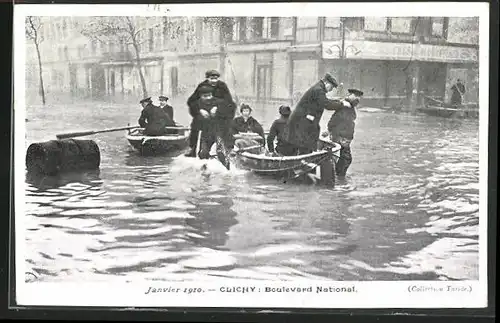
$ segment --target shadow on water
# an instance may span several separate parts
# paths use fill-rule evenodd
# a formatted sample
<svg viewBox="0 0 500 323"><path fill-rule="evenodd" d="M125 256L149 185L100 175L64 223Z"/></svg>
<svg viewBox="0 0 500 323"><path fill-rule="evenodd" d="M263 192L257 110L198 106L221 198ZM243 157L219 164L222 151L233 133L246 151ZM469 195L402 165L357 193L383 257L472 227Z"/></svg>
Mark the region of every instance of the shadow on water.
<svg viewBox="0 0 500 323"><path fill-rule="evenodd" d="M78 172L74 172L64 173L53 176L49 176L42 174L34 172L26 172L26 183L34 187L40 191L46 191L46 190L59 188L72 183L77 183L94 187L102 185L102 181L100 177L100 170L91 170L93 171Z"/></svg>

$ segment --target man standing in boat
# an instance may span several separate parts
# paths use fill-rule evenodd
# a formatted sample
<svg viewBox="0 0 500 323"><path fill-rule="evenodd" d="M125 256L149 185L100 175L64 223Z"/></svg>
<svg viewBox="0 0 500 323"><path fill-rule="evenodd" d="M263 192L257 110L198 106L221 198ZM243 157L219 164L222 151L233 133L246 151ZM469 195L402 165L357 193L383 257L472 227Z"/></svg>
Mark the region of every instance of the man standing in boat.
<svg viewBox="0 0 500 323"><path fill-rule="evenodd" d="M150 97L149 97L139 101L143 108L141 115L138 121L139 125L144 129L145 127L144 134L148 136L160 136L165 134L168 132L164 127L174 127L175 123L163 109L157 106L153 105L152 101Z"/></svg>
<svg viewBox="0 0 500 323"><path fill-rule="evenodd" d="M160 107L167 113L172 120L174 120L174 114L173 107L171 106L167 103L169 99L168 97L164 96L159 96L158 98Z"/></svg>
<svg viewBox="0 0 500 323"><path fill-rule="evenodd" d="M200 98L200 89L207 86L211 89L212 96L221 100L221 105L225 105L224 110L232 110L233 112L231 119L234 118L234 112L236 107L226 83L220 80L220 73L214 70L210 70L205 73L206 79L198 85L192 95L188 98L187 103L190 113L193 118L191 125L191 129L189 143L191 150L185 155L189 157L196 157L196 145L198 138L199 125L191 112L192 110L196 110L197 103ZM226 142L230 140L229 135L229 126L228 124L227 133L223 134L223 138Z"/></svg>
<svg viewBox="0 0 500 323"><path fill-rule="evenodd" d="M199 88L200 98L195 106L194 104L189 112L195 117L193 121L201 132L199 159L208 159L210 156L210 150L213 144L217 143L217 154L220 161L226 166L227 148L224 138L229 132L229 126L234 115L234 111L231 106L226 105L224 101L212 95L213 90L208 84ZM194 150L196 154L196 145Z"/></svg>
<svg viewBox="0 0 500 323"><path fill-rule="evenodd" d="M336 174L340 179L345 178L347 170L352 162L352 157L350 145L353 139L355 126L355 120L357 116L355 108L358 106L360 99L363 95L362 91L355 89L348 89L348 96L343 101L349 104L338 106L328 123L327 127L330 135L330 139L334 142L339 143L341 147L340 152L340 157L336 166Z"/></svg>
<svg viewBox="0 0 500 323"><path fill-rule="evenodd" d="M296 107L290 116L284 130L284 140L291 146L291 150L287 151L288 155L308 154L317 149L317 145L320 132L320 127L319 123L324 110L334 110L342 105L350 105L345 101L331 100L326 97L326 94L338 86L338 84L331 74L327 73L324 78L307 90L301 98Z"/></svg>

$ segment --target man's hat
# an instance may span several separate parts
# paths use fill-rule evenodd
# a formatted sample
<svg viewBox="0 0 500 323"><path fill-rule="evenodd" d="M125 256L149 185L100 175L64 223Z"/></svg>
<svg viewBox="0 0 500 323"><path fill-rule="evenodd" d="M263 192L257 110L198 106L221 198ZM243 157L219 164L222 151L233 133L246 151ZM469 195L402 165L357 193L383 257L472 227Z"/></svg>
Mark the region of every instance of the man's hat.
<svg viewBox="0 0 500 323"><path fill-rule="evenodd" d="M247 104L242 104L240 108L240 112L241 112L245 109L250 109L248 110L252 111L252 108Z"/></svg>
<svg viewBox="0 0 500 323"><path fill-rule="evenodd" d="M324 77L324 80L328 81L329 83L333 84L334 87L337 87L338 85L338 84L336 80L330 73L326 73Z"/></svg>
<svg viewBox="0 0 500 323"><path fill-rule="evenodd" d="M210 93L214 92L213 91L213 87L209 85L204 85L199 88L199 93L200 95Z"/></svg>
<svg viewBox="0 0 500 323"><path fill-rule="evenodd" d="M164 96L159 96L159 100L166 101L169 99L168 97Z"/></svg>
<svg viewBox="0 0 500 323"><path fill-rule="evenodd" d="M291 108L289 106L283 105L279 107L279 113L282 115L290 115L291 113Z"/></svg>
<svg viewBox="0 0 500 323"><path fill-rule="evenodd" d="M151 103L152 101L151 97L147 97L149 98L145 98L140 101L141 105L143 103Z"/></svg>
<svg viewBox="0 0 500 323"><path fill-rule="evenodd" d="M363 92L359 90L355 89L348 89L348 93L353 94L359 97L363 96Z"/></svg>
<svg viewBox="0 0 500 323"><path fill-rule="evenodd" d="M213 76L220 77L220 73L218 71L214 70L209 70L205 73L205 77L208 78Z"/></svg>

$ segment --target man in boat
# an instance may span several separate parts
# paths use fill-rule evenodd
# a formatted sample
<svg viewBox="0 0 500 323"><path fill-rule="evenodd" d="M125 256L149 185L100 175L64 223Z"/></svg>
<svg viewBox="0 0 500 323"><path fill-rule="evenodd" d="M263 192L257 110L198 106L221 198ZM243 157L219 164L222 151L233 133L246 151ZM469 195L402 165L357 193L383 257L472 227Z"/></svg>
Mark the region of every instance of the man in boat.
<svg viewBox="0 0 500 323"><path fill-rule="evenodd" d="M338 107L330 119L327 126L330 138L333 142L339 143L341 147L340 152L340 157L336 166L336 175L340 178L344 178L349 167L352 162L352 158L350 145L353 139L355 126L355 120L357 116L355 108L358 106L360 99L363 95L362 91L355 89L348 89L348 96L343 101L348 102L350 105L343 105Z"/></svg>
<svg viewBox="0 0 500 323"><path fill-rule="evenodd" d="M212 95L213 89L207 85L199 88L200 98L190 111L195 120L193 121L201 132L199 159L208 159L210 156L210 150L213 144L217 143L217 154L220 161L226 166L227 149L227 141L231 121L234 116L234 111L231 106L226 105L224 101ZM195 150L196 153L196 145Z"/></svg>
<svg viewBox="0 0 500 323"><path fill-rule="evenodd" d="M193 118L190 135L189 143L191 150L185 155L189 157L195 157L196 155L195 151L198 138L199 125L191 112L192 110L196 110L197 103L200 98L200 88L207 86L212 90L212 96L221 100L221 104L227 106L223 109L233 110L234 111L236 107L226 83L220 80L220 73L215 70L210 70L205 73L206 79L200 83L190 97L188 98L187 103L190 113ZM229 140L228 134L226 134L226 140ZM232 117L234 117L234 112Z"/></svg>
<svg viewBox="0 0 500 323"><path fill-rule="evenodd" d="M453 85L451 89L452 90L451 103L455 108L459 107L462 105L463 97L465 93L466 89L464 84L462 83L461 79L457 79L457 83Z"/></svg>
<svg viewBox="0 0 500 323"><path fill-rule="evenodd" d="M284 129L284 138L287 143L291 145L291 149L287 151L287 155L296 155L307 154L317 149L317 147L320 131L320 127L319 123L324 110L334 110L342 105L349 105L346 101L331 100L326 97L326 94L338 86L338 84L331 74L327 73L322 79L306 91L291 114Z"/></svg>
<svg viewBox="0 0 500 323"><path fill-rule="evenodd" d="M144 129L145 127L144 134L148 136L161 136L169 133L165 127L174 127L175 123L163 109L157 106L153 105L152 101L150 97L149 97L139 101L143 108L141 115L138 121L139 125Z"/></svg>
<svg viewBox="0 0 500 323"><path fill-rule="evenodd" d="M235 143L231 142L230 147L235 146L239 149L253 147L253 149L245 150L251 153L258 154L262 152L262 148L265 138L263 127L256 119L251 116L252 108L247 104L241 104L240 111L241 115L232 120L231 129L231 135ZM249 136L245 137L246 134L254 134L257 136Z"/></svg>
<svg viewBox="0 0 500 323"><path fill-rule="evenodd" d="M159 96L158 98L160 107L167 113L172 120L174 120L174 114L173 107L171 106L167 103L169 99L168 97L164 96Z"/></svg>
<svg viewBox="0 0 500 323"><path fill-rule="evenodd" d="M271 126L270 131L267 137L267 146L269 153L273 154L273 155L277 153L281 155L288 155L290 148L284 139L284 129L291 113L291 108L285 105L281 105L279 109L280 118L276 119ZM273 145L276 138L276 147Z"/></svg>

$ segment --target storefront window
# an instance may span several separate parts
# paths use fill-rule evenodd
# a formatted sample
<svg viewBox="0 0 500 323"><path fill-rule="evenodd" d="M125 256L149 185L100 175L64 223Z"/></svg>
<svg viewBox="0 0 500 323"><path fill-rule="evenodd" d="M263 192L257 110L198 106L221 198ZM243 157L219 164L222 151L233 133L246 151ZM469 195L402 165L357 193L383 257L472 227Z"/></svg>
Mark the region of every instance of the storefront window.
<svg viewBox="0 0 500 323"><path fill-rule="evenodd" d="M394 17L389 19L391 19L391 31L397 33L411 33L411 24L412 18L408 17Z"/></svg>
<svg viewBox="0 0 500 323"><path fill-rule="evenodd" d="M318 17L297 17L297 33L296 37L298 42L314 42L318 41Z"/></svg>
<svg viewBox="0 0 500 323"><path fill-rule="evenodd" d="M340 37L341 20L340 17L327 17L325 18L324 31L324 39L326 40L330 40L339 39Z"/></svg>
<svg viewBox="0 0 500 323"><path fill-rule="evenodd" d="M382 31L382 32L387 30L387 18L385 17L365 17L365 21L364 22L365 26L365 30L372 31Z"/></svg>
<svg viewBox="0 0 500 323"><path fill-rule="evenodd" d="M444 17L433 17L432 20L432 28L431 32L432 36L443 37L444 37Z"/></svg>

